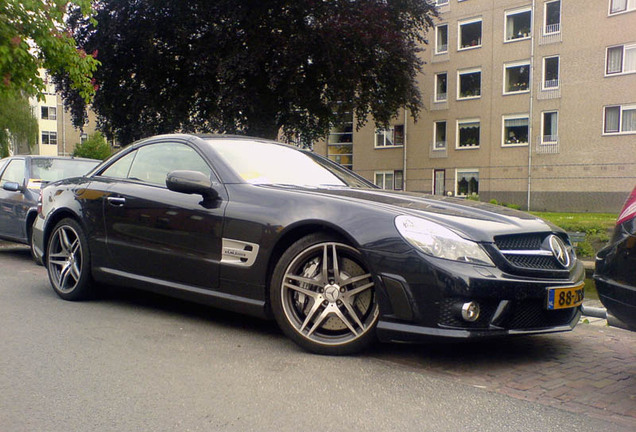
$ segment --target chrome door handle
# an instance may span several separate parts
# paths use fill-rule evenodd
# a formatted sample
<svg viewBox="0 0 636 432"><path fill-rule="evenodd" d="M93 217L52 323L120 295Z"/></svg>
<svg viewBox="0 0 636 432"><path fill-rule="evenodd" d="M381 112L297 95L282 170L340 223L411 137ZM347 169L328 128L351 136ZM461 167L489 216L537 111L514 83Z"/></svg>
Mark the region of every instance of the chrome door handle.
<svg viewBox="0 0 636 432"><path fill-rule="evenodd" d="M107 200L109 204L113 206L120 207L124 205L126 200L124 199L126 198L118 197L108 197Z"/></svg>

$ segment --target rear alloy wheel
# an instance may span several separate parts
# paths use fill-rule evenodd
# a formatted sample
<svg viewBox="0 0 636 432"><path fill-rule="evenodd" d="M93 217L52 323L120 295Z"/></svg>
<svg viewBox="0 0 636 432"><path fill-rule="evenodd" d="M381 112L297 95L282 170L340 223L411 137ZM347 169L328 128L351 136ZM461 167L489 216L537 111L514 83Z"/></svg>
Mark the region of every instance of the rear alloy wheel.
<svg viewBox="0 0 636 432"><path fill-rule="evenodd" d="M278 324L289 337L302 347L317 354L341 355L355 353L365 348L375 340L375 329L378 319L378 307L375 294L373 277L364 264L360 253L354 248L323 234L315 234L306 237L293 244L281 257L272 277L271 294L272 307Z"/></svg>
<svg viewBox="0 0 636 432"><path fill-rule="evenodd" d="M50 281L53 289L60 297L66 300L81 300L87 298L91 293L90 260L89 256L88 243L81 227L74 219L62 219L55 227L48 241L46 257L46 265Z"/></svg>

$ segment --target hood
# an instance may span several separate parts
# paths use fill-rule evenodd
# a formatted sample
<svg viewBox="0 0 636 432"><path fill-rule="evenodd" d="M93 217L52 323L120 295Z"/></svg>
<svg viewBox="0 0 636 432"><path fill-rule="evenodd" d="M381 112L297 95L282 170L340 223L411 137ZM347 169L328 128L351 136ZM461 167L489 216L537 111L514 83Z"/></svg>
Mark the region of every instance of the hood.
<svg viewBox="0 0 636 432"><path fill-rule="evenodd" d="M500 235L536 232L561 232L561 229L539 218L524 212L497 205L458 198L428 195L417 193L390 191L378 189L325 188L323 189L306 189L305 192L339 198L376 208L380 207L397 215L402 214L409 214L430 220L453 230L464 237L483 242L492 242L494 237Z"/></svg>

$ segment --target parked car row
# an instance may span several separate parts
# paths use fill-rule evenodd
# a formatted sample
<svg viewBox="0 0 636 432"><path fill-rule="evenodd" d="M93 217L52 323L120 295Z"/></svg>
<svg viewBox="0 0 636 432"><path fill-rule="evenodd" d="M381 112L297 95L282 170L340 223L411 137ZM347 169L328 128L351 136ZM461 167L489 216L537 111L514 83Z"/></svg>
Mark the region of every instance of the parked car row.
<svg viewBox="0 0 636 432"><path fill-rule="evenodd" d="M99 283L139 288L260 317L275 319L284 333L305 350L322 354L347 354L360 351L376 341L416 342L435 337L462 339L568 331L580 320L584 271L564 230L526 213L499 206L454 198L383 190L329 160L311 152L275 142L245 137L224 136L160 135L134 143L82 175L53 182L40 191L39 205L30 204L19 235L3 237L28 243L30 227L29 216L36 209L31 238L34 257L46 266L53 290L64 300L82 300L94 294ZM600 264L597 280L612 286L633 279L634 195L619 221L620 231ZM26 171L21 182L3 180L9 164L4 159L0 164L0 179L5 191L26 195L32 185L52 178ZM631 266L631 279L610 263L615 254Z"/></svg>

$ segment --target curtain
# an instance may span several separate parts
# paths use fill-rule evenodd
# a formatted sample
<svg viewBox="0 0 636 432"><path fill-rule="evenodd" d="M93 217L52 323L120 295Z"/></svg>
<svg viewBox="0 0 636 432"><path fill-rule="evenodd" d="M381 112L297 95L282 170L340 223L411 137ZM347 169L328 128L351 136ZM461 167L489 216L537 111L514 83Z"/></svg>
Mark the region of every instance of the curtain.
<svg viewBox="0 0 636 432"><path fill-rule="evenodd" d="M635 45L625 47L625 55L623 72L636 72L636 45Z"/></svg>
<svg viewBox="0 0 636 432"><path fill-rule="evenodd" d="M609 48L607 54L607 73L620 73L622 70L622 62L623 46Z"/></svg>
<svg viewBox="0 0 636 432"><path fill-rule="evenodd" d="M627 0L612 0L611 5L611 13L614 13L626 10L627 4Z"/></svg>
<svg viewBox="0 0 636 432"><path fill-rule="evenodd" d="M605 107L605 133L619 132L620 107Z"/></svg>
<svg viewBox="0 0 636 432"><path fill-rule="evenodd" d="M622 125L621 132L631 132L636 131L636 107L630 107L630 109L624 109L622 117Z"/></svg>

